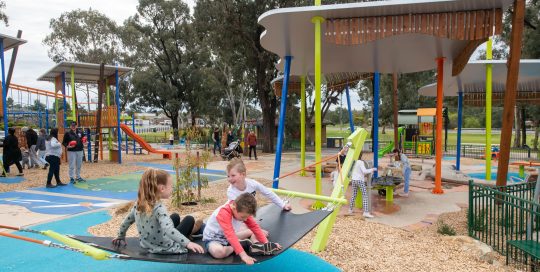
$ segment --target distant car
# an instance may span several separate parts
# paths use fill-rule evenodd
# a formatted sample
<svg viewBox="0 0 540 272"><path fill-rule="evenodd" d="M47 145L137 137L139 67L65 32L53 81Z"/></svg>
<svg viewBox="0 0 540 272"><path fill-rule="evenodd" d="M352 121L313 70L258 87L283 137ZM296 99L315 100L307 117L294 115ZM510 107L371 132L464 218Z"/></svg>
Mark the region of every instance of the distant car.
<svg viewBox="0 0 540 272"><path fill-rule="evenodd" d="M3 143L5 139L5 133L2 129L0 132L0 147L3 147Z"/></svg>

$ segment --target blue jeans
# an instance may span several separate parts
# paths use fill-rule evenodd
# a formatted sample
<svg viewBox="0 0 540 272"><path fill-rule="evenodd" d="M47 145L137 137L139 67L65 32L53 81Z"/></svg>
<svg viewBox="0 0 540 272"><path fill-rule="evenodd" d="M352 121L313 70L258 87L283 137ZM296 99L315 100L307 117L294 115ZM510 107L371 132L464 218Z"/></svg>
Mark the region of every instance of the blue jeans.
<svg viewBox="0 0 540 272"><path fill-rule="evenodd" d="M404 189L404 193L408 193L409 191L409 185L411 173L411 169L410 167L406 167L403 169L404 181L405 179Z"/></svg>

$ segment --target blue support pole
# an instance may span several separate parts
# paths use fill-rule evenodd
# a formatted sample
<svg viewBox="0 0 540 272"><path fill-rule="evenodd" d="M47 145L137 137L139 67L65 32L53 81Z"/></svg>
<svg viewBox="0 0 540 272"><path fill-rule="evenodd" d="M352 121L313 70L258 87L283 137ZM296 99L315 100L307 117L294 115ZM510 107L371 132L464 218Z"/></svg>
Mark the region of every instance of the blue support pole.
<svg viewBox="0 0 540 272"><path fill-rule="evenodd" d="M44 127L43 126L42 118L42 114L41 110L39 111L38 111L39 127L40 128Z"/></svg>
<svg viewBox="0 0 540 272"><path fill-rule="evenodd" d="M7 104L7 88L5 78L4 56L4 40L0 38L0 56L2 79L2 95L3 115L4 128L5 136L9 135L8 134L8 125Z"/></svg>
<svg viewBox="0 0 540 272"><path fill-rule="evenodd" d="M278 189L279 182L278 178L280 173L280 168L282 149L284 133L285 119L287 98L289 79L291 60L291 56L285 56L285 71L283 82L281 97L280 113L278 127L277 143L276 148L275 163L273 179L273 188Z"/></svg>
<svg viewBox="0 0 540 272"><path fill-rule="evenodd" d="M121 114L120 110L119 85L119 76L118 69L117 67L115 71L115 75L116 91L115 96L117 111L117 127L118 147L118 156L119 164L123 163L122 162L121 147L122 149L122 139L120 127L120 120Z"/></svg>
<svg viewBox="0 0 540 272"><path fill-rule="evenodd" d="M352 111L350 99L349 88L349 86L347 82L346 89L346 95L347 103L349 118L349 122L350 126L351 134L353 133L355 129L354 128L354 124Z"/></svg>
<svg viewBox="0 0 540 272"><path fill-rule="evenodd" d="M47 134L49 133L49 112L48 108L45 112L45 118L46 118L45 122Z"/></svg>
<svg viewBox="0 0 540 272"><path fill-rule="evenodd" d="M127 135L126 136L126 144L125 142L126 146L126 154L128 154L129 148L128 143L129 145L129 141ZM124 122L125 125L127 125L127 118Z"/></svg>
<svg viewBox="0 0 540 272"><path fill-rule="evenodd" d="M132 114L132 129L135 134L135 116L136 115ZM133 141L133 154L136 155L136 142L134 138Z"/></svg>
<svg viewBox="0 0 540 272"><path fill-rule="evenodd" d="M462 124L463 118L462 114L463 110L463 92L460 90L458 93L458 124L457 139L456 160L456 170L460 170L460 166L461 148Z"/></svg>
<svg viewBox="0 0 540 272"><path fill-rule="evenodd" d="M65 72L62 72L61 76L62 84L63 103L63 122L64 128L69 127L67 123L66 116L67 108L66 97L66 86L65 88L66 83ZM57 122L58 124L58 121Z"/></svg>
<svg viewBox="0 0 540 272"><path fill-rule="evenodd" d="M373 144L374 167L374 168L378 168L378 131L379 127L378 123L379 119L379 106L380 96L379 92L380 82L380 75L377 71L375 74L374 72L374 97L373 101L374 105L373 110L373 140L372 138ZM377 172L374 172L372 176L377 177Z"/></svg>

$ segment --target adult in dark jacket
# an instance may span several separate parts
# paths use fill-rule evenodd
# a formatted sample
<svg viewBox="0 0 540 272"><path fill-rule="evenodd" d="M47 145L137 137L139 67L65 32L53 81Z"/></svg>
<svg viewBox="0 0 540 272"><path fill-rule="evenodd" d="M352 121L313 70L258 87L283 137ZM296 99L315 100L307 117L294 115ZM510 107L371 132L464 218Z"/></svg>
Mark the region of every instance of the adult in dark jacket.
<svg viewBox="0 0 540 272"><path fill-rule="evenodd" d="M234 141L234 137L232 133L233 132L229 130L227 135L226 142L226 146L227 148L230 144L231 143Z"/></svg>
<svg viewBox="0 0 540 272"><path fill-rule="evenodd" d="M69 175L71 183L84 182L85 180L81 178L80 173L83 157L83 149L82 134L77 128L77 122L72 122L70 126L70 130L65 133L63 138L62 145L66 147L68 157L69 167Z"/></svg>
<svg viewBox="0 0 540 272"><path fill-rule="evenodd" d="M214 144L213 151L214 157L216 154L216 148L218 151L218 153L221 153L221 135L219 131L219 128L215 128L213 133L212 135L212 139Z"/></svg>
<svg viewBox="0 0 540 272"><path fill-rule="evenodd" d="M31 128L26 128L26 127L22 129L22 130L25 134L27 145L28 151L29 149L30 161L30 165L34 165L37 167L44 167L44 163L38 159L37 152L37 148L38 136L36 132Z"/></svg>
<svg viewBox="0 0 540 272"><path fill-rule="evenodd" d="M5 172L0 175L0 176L5 177L6 174L10 172L9 168L14 163L19 171L18 176L23 176L23 171L20 162L22 159L22 154L18 144L18 139L15 135L15 128L8 128L8 134L5 138L3 145L3 165Z"/></svg>

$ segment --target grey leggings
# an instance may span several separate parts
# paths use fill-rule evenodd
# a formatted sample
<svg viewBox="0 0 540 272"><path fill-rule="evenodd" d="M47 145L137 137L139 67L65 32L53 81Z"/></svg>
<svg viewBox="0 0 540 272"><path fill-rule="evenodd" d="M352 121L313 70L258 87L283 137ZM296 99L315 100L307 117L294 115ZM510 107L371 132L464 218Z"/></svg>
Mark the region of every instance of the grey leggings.
<svg viewBox="0 0 540 272"><path fill-rule="evenodd" d="M364 181L356 180L352 180L351 183L352 188L353 192L349 205L350 210L353 210L358 191L359 186L362 192L362 196L363 208L364 212L368 212L370 211L369 202L369 197L367 193L366 182Z"/></svg>

